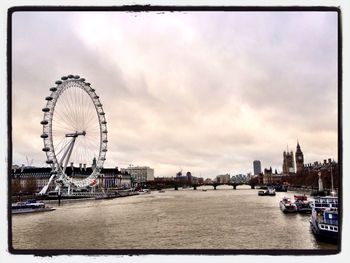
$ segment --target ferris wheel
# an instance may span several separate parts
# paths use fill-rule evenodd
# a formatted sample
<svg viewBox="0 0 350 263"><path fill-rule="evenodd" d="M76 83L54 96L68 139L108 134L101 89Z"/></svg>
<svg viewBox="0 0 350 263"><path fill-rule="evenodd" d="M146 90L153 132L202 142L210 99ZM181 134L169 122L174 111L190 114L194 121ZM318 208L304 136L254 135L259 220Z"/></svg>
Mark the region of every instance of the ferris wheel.
<svg viewBox="0 0 350 263"><path fill-rule="evenodd" d="M85 79L77 75L68 75L55 82L56 85L50 88L51 94L44 99L48 102L42 110L44 114L41 124L43 128L42 138L44 143L42 150L46 153L47 158L46 163L52 167L52 174L47 185L43 188L39 194L45 194L52 182L56 182L56 189L60 190L63 187L68 187L68 192L73 188L95 187L97 183L97 178L102 170L103 164L106 159L107 145L107 123L104 110L98 96L95 91ZM86 172L86 165L90 165L93 161L90 172L92 173L79 178L67 175L66 169L69 165L78 164L81 169L83 164Z"/></svg>

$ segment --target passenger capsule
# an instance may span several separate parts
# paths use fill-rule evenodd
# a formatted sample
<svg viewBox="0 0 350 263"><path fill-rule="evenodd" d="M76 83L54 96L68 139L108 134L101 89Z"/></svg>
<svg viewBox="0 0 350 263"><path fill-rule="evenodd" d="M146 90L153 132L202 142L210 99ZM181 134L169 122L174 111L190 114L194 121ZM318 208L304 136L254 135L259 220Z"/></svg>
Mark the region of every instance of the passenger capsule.
<svg viewBox="0 0 350 263"><path fill-rule="evenodd" d="M67 80L69 78L67 76L63 76L62 75L61 80Z"/></svg>
<svg viewBox="0 0 350 263"><path fill-rule="evenodd" d="M70 74L69 76L68 74L68 78L74 78L74 76Z"/></svg>
<svg viewBox="0 0 350 263"><path fill-rule="evenodd" d="M103 152L107 152L107 149L102 149Z"/></svg>
<svg viewBox="0 0 350 263"><path fill-rule="evenodd" d="M47 160L46 163L48 164L52 164L54 162L51 160Z"/></svg>
<svg viewBox="0 0 350 263"><path fill-rule="evenodd" d="M52 87L51 86L50 91L54 92L58 90L57 89L56 87Z"/></svg>
<svg viewBox="0 0 350 263"><path fill-rule="evenodd" d="M45 98L46 100L51 101L53 98L50 96L49 96Z"/></svg>
<svg viewBox="0 0 350 263"><path fill-rule="evenodd" d="M43 126L44 125L48 124L48 121L46 120L44 120L40 122Z"/></svg>
<svg viewBox="0 0 350 263"><path fill-rule="evenodd" d="M86 81L85 80L85 78L78 79L82 82Z"/></svg>
<svg viewBox="0 0 350 263"><path fill-rule="evenodd" d="M44 138L48 138L48 134L44 134L46 133L43 134L39 137Z"/></svg>
<svg viewBox="0 0 350 263"><path fill-rule="evenodd" d="M49 112L50 110L50 108L46 107L41 110L44 112Z"/></svg>
<svg viewBox="0 0 350 263"><path fill-rule="evenodd" d="M107 159L103 157L102 156L101 160L104 161Z"/></svg>
<svg viewBox="0 0 350 263"><path fill-rule="evenodd" d="M54 83L58 85L62 84L62 81L58 80Z"/></svg>
<svg viewBox="0 0 350 263"><path fill-rule="evenodd" d="M103 112L98 113L103 116L104 115L106 114Z"/></svg>
<svg viewBox="0 0 350 263"><path fill-rule="evenodd" d="M92 84L90 83L84 83L88 86L90 86Z"/></svg>
<svg viewBox="0 0 350 263"><path fill-rule="evenodd" d="M107 143L109 141L107 140L103 140L103 143Z"/></svg>
<svg viewBox="0 0 350 263"><path fill-rule="evenodd" d="M102 133L106 133L107 134L108 133L107 130L103 130L105 131L102 131Z"/></svg>
<svg viewBox="0 0 350 263"><path fill-rule="evenodd" d="M95 89L91 88L90 90L93 92L95 92Z"/></svg>
<svg viewBox="0 0 350 263"><path fill-rule="evenodd" d="M50 151L50 148L49 147L45 147L41 149L43 150L42 151L46 152Z"/></svg>
<svg viewBox="0 0 350 263"><path fill-rule="evenodd" d="M79 75L75 75L74 78L75 79L79 79L81 77Z"/></svg>
<svg viewBox="0 0 350 263"><path fill-rule="evenodd" d="M102 104L99 103L95 106L99 107L102 107Z"/></svg>
<svg viewBox="0 0 350 263"><path fill-rule="evenodd" d="M107 122L105 121L100 122L103 124L107 124Z"/></svg>
<svg viewBox="0 0 350 263"><path fill-rule="evenodd" d="M99 96L95 95L97 96L92 97L95 99L99 99Z"/></svg>

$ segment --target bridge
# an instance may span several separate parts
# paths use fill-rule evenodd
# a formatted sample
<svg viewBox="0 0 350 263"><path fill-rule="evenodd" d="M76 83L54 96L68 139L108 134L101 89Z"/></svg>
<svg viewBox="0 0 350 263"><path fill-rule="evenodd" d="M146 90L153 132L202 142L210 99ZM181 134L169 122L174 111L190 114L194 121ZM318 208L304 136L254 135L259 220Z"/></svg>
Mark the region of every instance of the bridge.
<svg viewBox="0 0 350 263"><path fill-rule="evenodd" d="M193 190L197 190L198 187L203 186L211 186L215 189L213 190L217 190L217 187L223 185L227 185L232 186L234 190L236 190L237 186L242 185L250 185L251 189L255 189L255 184L245 183L231 183L233 182L227 183L221 183L213 182L215 183L211 183L195 184L189 184L181 185L175 184L174 187L175 191L176 189L177 191L180 186L185 187L187 187L185 186L195 189Z"/></svg>
<svg viewBox="0 0 350 263"><path fill-rule="evenodd" d="M217 190L217 187L223 185L227 185L232 186L232 189L236 190L238 185L248 185L252 188L250 189L255 189L256 184L257 186L257 181L253 179L249 176L243 175L235 175L237 176L232 176L229 182L224 182L216 181L205 183L201 183L186 181L176 181L176 180L164 182L156 182L148 183L149 187L152 188L160 190L166 188L174 188L174 190L178 190L180 188L193 188L193 190L197 190L198 187L205 186L212 186L214 190Z"/></svg>

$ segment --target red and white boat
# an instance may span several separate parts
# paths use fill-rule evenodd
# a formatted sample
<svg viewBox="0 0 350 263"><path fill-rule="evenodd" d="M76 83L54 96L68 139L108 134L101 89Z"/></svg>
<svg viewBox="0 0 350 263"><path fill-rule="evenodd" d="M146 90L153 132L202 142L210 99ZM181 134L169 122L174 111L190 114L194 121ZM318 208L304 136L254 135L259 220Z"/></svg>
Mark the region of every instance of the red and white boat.
<svg viewBox="0 0 350 263"><path fill-rule="evenodd" d="M295 200L294 204L295 204L297 208L297 212L302 213L311 213L312 209L311 204L310 200L309 202L306 195L294 195L294 200Z"/></svg>
<svg viewBox="0 0 350 263"><path fill-rule="evenodd" d="M290 198L284 197L280 202L279 204L280 208L282 211L282 212L287 213L293 213L297 212L297 208L295 204L292 202Z"/></svg>

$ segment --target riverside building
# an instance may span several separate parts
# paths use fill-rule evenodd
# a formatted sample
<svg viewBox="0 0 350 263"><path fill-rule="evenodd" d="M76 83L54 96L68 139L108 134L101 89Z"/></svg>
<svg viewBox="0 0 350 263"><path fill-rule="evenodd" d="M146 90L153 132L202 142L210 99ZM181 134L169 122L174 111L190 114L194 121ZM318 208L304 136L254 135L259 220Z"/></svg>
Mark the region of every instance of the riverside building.
<svg viewBox="0 0 350 263"><path fill-rule="evenodd" d="M220 175L216 176L216 182L219 183L225 184L230 183L230 174L222 174L224 175Z"/></svg>
<svg viewBox="0 0 350 263"><path fill-rule="evenodd" d="M260 160L255 160L254 159L253 164L254 175L258 175L262 172L261 169L261 164Z"/></svg>
<svg viewBox="0 0 350 263"><path fill-rule="evenodd" d="M289 153L288 148L286 152L285 150L283 153L283 164L282 168L284 176L285 175L293 174L295 173L294 158L293 151L290 151Z"/></svg>
<svg viewBox="0 0 350 263"><path fill-rule="evenodd" d="M134 183L141 184L145 183L149 181L154 181L154 169L147 166L130 166L127 168L122 168L121 171L125 171L129 174L130 174L132 179Z"/></svg>
<svg viewBox="0 0 350 263"><path fill-rule="evenodd" d="M51 175L52 167L27 167L22 164L22 167L14 166L11 172L12 189L12 194L25 193L36 193L40 191L48 182ZM131 188L131 176L127 172L118 170L118 166L114 168L103 168L97 180L98 181L97 186L99 188ZM67 166L65 173L69 176L76 179L83 179L88 177L93 171L93 167L86 167L86 165L81 164L77 167L72 164L71 162L70 166ZM51 184L49 190L54 190L55 186Z"/></svg>

